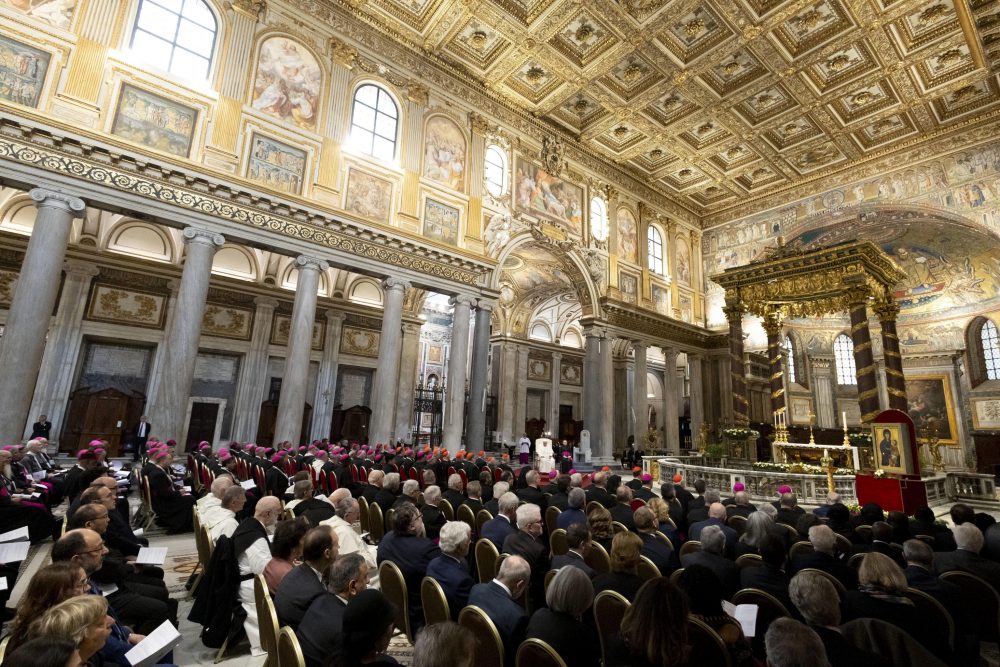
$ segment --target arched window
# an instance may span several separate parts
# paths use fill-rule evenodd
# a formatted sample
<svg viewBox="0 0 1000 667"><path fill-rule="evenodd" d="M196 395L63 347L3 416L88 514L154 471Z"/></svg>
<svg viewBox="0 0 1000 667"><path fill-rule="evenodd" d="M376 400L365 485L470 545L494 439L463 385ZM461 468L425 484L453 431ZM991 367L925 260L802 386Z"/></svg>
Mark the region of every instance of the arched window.
<svg viewBox="0 0 1000 667"><path fill-rule="evenodd" d="M647 245L648 267L654 274L663 275L664 271L664 264L663 260L664 256L662 237L659 231L654 226L650 225L647 232Z"/></svg>
<svg viewBox="0 0 1000 667"><path fill-rule="evenodd" d="M987 380L995 380L1000 379L1000 341L998 341L998 327L990 320L986 320L980 331L980 338L985 369L986 377Z"/></svg>
<svg viewBox="0 0 1000 667"><path fill-rule="evenodd" d="M487 147L485 154L485 183L487 191L494 197L500 197L506 193L508 184L507 158L506 153L502 148L494 144L492 144Z"/></svg>
<svg viewBox="0 0 1000 667"><path fill-rule="evenodd" d="M204 80L208 78L217 32L217 20L204 0L140 0L130 46L131 50L149 64L184 78L195 80Z"/></svg>
<svg viewBox="0 0 1000 667"><path fill-rule="evenodd" d="M595 197L591 199L590 208L590 225L591 233L596 240L603 243L607 240L609 228L607 207L605 201L599 197Z"/></svg>
<svg viewBox="0 0 1000 667"><path fill-rule="evenodd" d="M838 384L843 385L857 385L857 376L855 362L853 354L854 349L853 342L850 337L845 334L841 334L834 340L834 351Z"/></svg>
<svg viewBox="0 0 1000 667"><path fill-rule="evenodd" d="M786 336L784 340L784 348L786 352L787 360L787 370L789 382L793 383L797 382L796 378L795 357L795 351L793 342L789 336Z"/></svg>
<svg viewBox="0 0 1000 667"><path fill-rule="evenodd" d="M366 84L359 87L355 92L352 110L350 137L350 145L357 151L383 161L391 161L395 156L396 150L399 113L395 102L385 89L373 84Z"/></svg>

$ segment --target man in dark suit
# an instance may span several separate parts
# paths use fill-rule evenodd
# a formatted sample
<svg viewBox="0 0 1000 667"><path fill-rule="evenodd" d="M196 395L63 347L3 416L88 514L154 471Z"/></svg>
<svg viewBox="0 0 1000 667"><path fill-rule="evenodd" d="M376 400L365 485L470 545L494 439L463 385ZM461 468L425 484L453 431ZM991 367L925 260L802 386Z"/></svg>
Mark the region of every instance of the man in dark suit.
<svg viewBox="0 0 1000 667"><path fill-rule="evenodd" d="M732 516L736 515L748 518L752 513L756 511L756 507L750 502L749 495L745 490L740 490L735 493L732 504L726 506L727 516Z"/></svg>
<svg viewBox="0 0 1000 667"><path fill-rule="evenodd" d="M641 507L634 513L634 520L636 531L643 542L641 554L650 559L659 570L662 576L667 576L680 565L677 555L673 548L654 535L658 527L656 518L652 511L645 507Z"/></svg>
<svg viewBox="0 0 1000 667"><path fill-rule="evenodd" d="M717 503L721 504L721 497L719 492L714 489L708 489L699 497L693 499L689 505L686 517L686 521L689 526L705 520L709 518L709 507L713 504Z"/></svg>
<svg viewBox="0 0 1000 667"><path fill-rule="evenodd" d="M463 486L461 476L456 473L448 476L448 488L443 492L442 497L450 503L453 510L457 511L458 507L466 501L466 497L462 490Z"/></svg>
<svg viewBox="0 0 1000 667"><path fill-rule="evenodd" d="M133 460L137 461L141 455L145 454L147 441L151 431L151 425L146 415L142 415L137 423L131 429L131 437L134 449L133 454Z"/></svg>
<svg viewBox="0 0 1000 667"><path fill-rule="evenodd" d="M484 508L486 509L495 517L500 514L499 505L499 499L510 490L509 482L499 481L492 486L492 498L488 501L484 503Z"/></svg>
<svg viewBox="0 0 1000 667"><path fill-rule="evenodd" d="M935 567L938 574L949 571L956 570L966 571L983 579L988 583L992 585L995 590L1000 591L1000 563L987 559L980 555L984 541L982 533L973 523L969 522L955 526L953 533L957 548L954 552L943 552L935 555Z"/></svg>
<svg viewBox="0 0 1000 667"><path fill-rule="evenodd" d="M579 488L574 488L569 491L568 507L563 511L561 511L557 517L556 524L557 528L568 529L573 523L587 523L587 515L585 511L586 497L584 490Z"/></svg>
<svg viewBox="0 0 1000 667"><path fill-rule="evenodd" d="M689 504L693 501L695 497L684 485L683 477L680 473L676 473L672 479L672 483L668 483L674 490L675 495L677 499L681 504L685 514L688 510ZM661 497L665 497L663 491L663 485L661 485ZM704 491L704 482L701 481L702 489L700 493Z"/></svg>
<svg viewBox="0 0 1000 667"><path fill-rule="evenodd" d="M377 556L378 563L388 560L394 563L401 571L407 587L411 628L414 633L424 625L421 598L421 584L429 563L441 553L439 548L430 540L421 536L422 526L422 514L416 506L410 503L405 503L395 510L393 529L384 536L378 547Z"/></svg>
<svg viewBox="0 0 1000 667"><path fill-rule="evenodd" d="M516 492L519 498L522 502L537 505L543 513L547 506L547 501L543 493L540 491L538 482L539 474L536 470L529 470L526 474L525 479L527 486Z"/></svg>
<svg viewBox="0 0 1000 667"><path fill-rule="evenodd" d="M460 505L465 505L469 507L475 516L481 510L485 508L481 496L482 486L479 481L473 480L468 482L466 489L467 497L464 497ZM455 506L456 514L459 506Z"/></svg>
<svg viewBox="0 0 1000 667"><path fill-rule="evenodd" d="M309 530L303 539L302 554L303 562L291 570L282 580L275 594L274 603L279 623L297 629L306 611L316 597L326 592L326 581L331 564L335 561L338 555L339 542L336 534L329 526L323 525Z"/></svg>
<svg viewBox="0 0 1000 667"><path fill-rule="evenodd" d="M496 546L498 550L502 549L506 538L517 531L514 523L519 502L517 495L507 491L500 499L498 508L499 512L494 518L483 525L481 537L489 539Z"/></svg>
<svg viewBox="0 0 1000 667"><path fill-rule="evenodd" d="M784 604L790 612L792 608L789 592L790 576L783 571L787 554L784 538L777 534L769 533L764 536L758 546L762 561L758 566L745 567L740 569L740 588L755 588L771 594Z"/></svg>
<svg viewBox="0 0 1000 667"><path fill-rule="evenodd" d="M792 563L793 573L808 568L814 568L829 573L842 583L847 590L854 590L857 586L857 576L855 570L844 563L835 554L836 540L835 535L830 527L825 525L816 525L809 528L809 540L813 547L813 551L799 556Z"/></svg>
<svg viewBox="0 0 1000 667"><path fill-rule="evenodd" d="M548 505L557 507L562 511L566 510L568 502L568 495L570 488L570 475L558 475L555 481L556 491L548 500Z"/></svg>
<svg viewBox="0 0 1000 667"><path fill-rule="evenodd" d="M47 440L49 439L52 424L48 419L46 415L40 415L37 422L33 423L31 435L29 439L43 438Z"/></svg>
<svg viewBox="0 0 1000 667"><path fill-rule="evenodd" d="M615 503L614 497L606 490L607 482L610 475L609 471L602 471L595 474L593 478L593 482L586 490L587 502L597 502L606 508L610 509Z"/></svg>
<svg viewBox="0 0 1000 667"><path fill-rule="evenodd" d="M283 469L288 454L282 453L272 455L271 461L272 465L265 473L265 484L268 495L271 495L283 500L290 486L290 481L288 476Z"/></svg>
<svg viewBox="0 0 1000 667"><path fill-rule="evenodd" d="M934 538L933 548L935 552L946 551L952 551L956 548L952 531L946 526L935 523L935 514L929 507L921 507L914 512L914 518L910 525L911 534L915 536L926 535Z"/></svg>
<svg viewBox="0 0 1000 667"><path fill-rule="evenodd" d="M401 482L399 473L387 473L381 480L381 487L377 493L375 501L380 507L384 516L393 506L396 501L396 497L400 490ZM369 476L370 484L373 477Z"/></svg>
<svg viewBox="0 0 1000 667"><path fill-rule="evenodd" d="M436 580L443 590L448 603L452 619L457 620L459 612L467 604L470 591L475 582L470 574L467 559L471 543L471 531L468 525L460 521L449 521L441 528L439 546L442 553L430 562L427 568L427 576Z"/></svg>
<svg viewBox="0 0 1000 667"><path fill-rule="evenodd" d="M701 550L686 554L681 561L682 566L686 568L697 565L704 566L713 572L722 584L724 598L729 599L740 587L740 568L732 561L723 556L725 537L718 526L707 526L702 530L701 541Z"/></svg>
<svg viewBox="0 0 1000 667"><path fill-rule="evenodd" d="M671 519L673 520L678 530L685 530L687 526L686 522L686 513L682 503L677 496L674 485L668 483L661 485L660 496L667 503Z"/></svg>
<svg viewBox="0 0 1000 667"><path fill-rule="evenodd" d="M640 478L641 482L641 486L633 492L635 498L641 499L647 503L655 497L657 497L652 488L652 475L648 473L643 473Z"/></svg>
<svg viewBox="0 0 1000 667"><path fill-rule="evenodd" d="M892 539L892 527L887 522L879 521L872 524L872 543L868 545L866 551L880 553L887 556L899 565L901 569L905 569L906 563L900 551L891 547L890 543Z"/></svg>
<svg viewBox="0 0 1000 667"><path fill-rule="evenodd" d="M544 607L544 575L550 568L550 555L548 546L541 538L543 527L541 511L537 505L528 503L518 507L516 511L517 531L505 538L502 553L521 556L529 563L532 571L530 593L534 608Z"/></svg>
<svg viewBox="0 0 1000 667"><path fill-rule="evenodd" d="M727 512L725 506L718 502L716 502L709 506L707 519L690 525L688 533L688 538L692 540L700 540L700 534L705 527L712 525L718 526L726 538L726 551L730 554L734 553L735 548L738 537L735 530L725 524Z"/></svg>
<svg viewBox="0 0 1000 667"><path fill-rule="evenodd" d="M359 593L367 588L369 579L368 567L363 556L358 553L350 553L340 557L335 561L330 570L329 592L325 592L313 599L296 630L296 635L299 641L307 667L325 667L331 659L340 655L342 644L342 620L347 603Z"/></svg>
<svg viewBox="0 0 1000 667"><path fill-rule="evenodd" d="M591 536L587 523L575 523L566 528L566 538L569 549L566 554L553 556L550 568L556 570L566 566L575 567L581 570L592 580L596 572L584 561L591 547Z"/></svg>
<svg viewBox="0 0 1000 667"><path fill-rule="evenodd" d="M620 485L615 492L616 503L610 510L613 520L623 524L629 530L634 532L636 527L631 506L632 496L632 489L624 485Z"/></svg>
<svg viewBox="0 0 1000 667"><path fill-rule="evenodd" d="M797 505L797 496L793 493L783 493L780 498L779 502L780 504L775 519L776 523L784 523L794 528L800 516L805 513L803 509Z"/></svg>
<svg viewBox="0 0 1000 667"><path fill-rule="evenodd" d="M531 569L527 561L518 556L510 556L503 561L496 578L489 582L474 585L470 591L468 604L482 609L495 625L504 645L505 664L509 666L513 665L517 649L523 639L528 620L524 607L515 601L524 594L529 584Z"/></svg>
<svg viewBox="0 0 1000 667"><path fill-rule="evenodd" d="M424 490L424 502L420 507L424 524L426 537L433 540L438 539L441 528L445 525L446 519L445 514L437 507L438 503L441 499L441 492L438 486L434 485L429 485Z"/></svg>

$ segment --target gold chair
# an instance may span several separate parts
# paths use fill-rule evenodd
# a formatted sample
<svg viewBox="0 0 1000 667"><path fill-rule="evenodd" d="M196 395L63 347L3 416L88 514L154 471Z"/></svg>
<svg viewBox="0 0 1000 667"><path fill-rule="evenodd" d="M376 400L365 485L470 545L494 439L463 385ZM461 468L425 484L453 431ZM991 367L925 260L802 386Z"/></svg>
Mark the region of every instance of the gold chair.
<svg viewBox="0 0 1000 667"><path fill-rule="evenodd" d="M450 621L451 617L448 601L442 588L438 582L430 577L424 577L421 586L421 601L426 625Z"/></svg>
<svg viewBox="0 0 1000 667"><path fill-rule="evenodd" d="M602 574L610 571L610 557L608 553L601 544L592 541L590 549L585 557L586 564L594 570L595 574Z"/></svg>
<svg viewBox="0 0 1000 667"><path fill-rule="evenodd" d="M266 664L279 666L283 664L278 656L279 623L276 614L275 608L263 575L255 575L254 580L254 596L260 636L261 646L268 655Z"/></svg>
<svg viewBox="0 0 1000 667"><path fill-rule="evenodd" d="M545 522L547 530L550 535L557 529L557 520L561 510L555 506L550 506L546 509L545 516Z"/></svg>
<svg viewBox="0 0 1000 667"><path fill-rule="evenodd" d="M863 524L858 526L853 530L858 536L862 538L865 543L870 543L873 538L873 529L872 525Z"/></svg>
<svg viewBox="0 0 1000 667"><path fill-rule="evenodd" d="M369 532L371 541L375 544L378 544L384 536L385 531L384 527L385 525L381 508L377 503L372 503L369 508Z"/></svg>
<svg viewBox="0 0 1000 667"><path fill-rule="evenodd" d="M740 568L755 567L762 564L762 558L759 554L747 553L738 557L735 562Z"/></svg>
<svg viewBox="0 0 1000 667"><path fill-rule="evenodd" d="M828 579L837 591L841 602L846 594L846 588L837 578L825 571L815 568L804 568L798 572L811 572L818 573Z"/></svg>
<svg viewBox="0 0 1000 667"><path fill-rule="evenodd" d="M696 552L701 550L701 545L700 541L694 540L689 540L682 545L680 550L679 557L681 559L688 554Z"/></svg>
<svg viewBox="0 0 1000 667"><path fill-rule="evenodd" d="M685 568L682 567L677 569L670 574L669 578L672 583L677 584L678 580Z"/></svg>
<svg viewBox="0 0 1000 667"><path fill-rule="evenodd" d="M487 509L481 509L476 514L476 534L480 536L482 535L482 529L485 524L486 523L494 518L492 514Z"/></svg>
<svg viewBox="0 0 1000 667"><path fill-rule="evenodd" d="M843 554L851 554L854 550L854 546L848 538L838 533L835 533L836 549L839 552ZM797 540L797 537L793 538Z"/></svg>
<svg viewBox="0 0 1000 667"><path fill-rule="evenodd" d="M688 626L688 642L691 647L691 656L697 656L697 664L712 665L716 667L732 667L732 660L728 648L725 643L715 630L699 619L689 615L687 620Z"/></svg>
<svg viewBox="0 0 1000 667"><path fill-rule="evenodd" d="M11 636L12 635L8 634L0 641L0 664L4 659L6 654L6 650Z"/></svg>
<svg viewBox="0 0 1000 667"><path fill-rule="evenodd" d="M947 629L948 648L954 648L955 632L955 626L952 616L938 600L921 590L908 588L905 595L914 603L923 618L931 619L929 626Z"/></svg>
<svg viewBox="0 0 1000 667"><path fill-rule="evenodd" d="M814 551L814 548L811 542L807 541L798 541L792 545L789 551L789 559L794 561L794 559L800 556L805 555Z"/></svg>
<svg viewBox="0 0 1000 667"><path fill-rule="evenodd" d="M385 560L378 567L380 585L382 592L397 608L397 616L395 620L395 627L406 636L411 645L414 641L409 621L408 594L405 579L399 567L391 561Z"/></svg>
<svg viewBox="0 0 1000 667"><path fill-rule="evenodd" d="M769 626L775 619L790 616L789 612L782 602L769 593L760 589L748 588L738 591L732 598L733 604L741 604L745 603L756 604L758 608L754 643L759 645L759 650L763 650L763 646L760 642L764 637Z"/></svg>
<svg viewBox="0 0 1000 667"><path fill-rule="evenodd" d="M852 555L848 560L847 564L854 569L857 570L859 569L864 558L867 552L861 552Z"/></svg>
<svg viewBox="0 0 1000 667"><path fill-rule="evenodd" d="M563 555L567 553L569 548L565 529L557 529L550 533L550 548L552 556Z"/></svg>
<svg viewBox="0 0 1000 667"><path fill-rule="evenodd" d="M549 586L551 582L558 570L552 569L554 570L548 570L545 575L543 585L544 583L544 591L547 596L547 591Z"/></svg>
<svg viewBox="0 0 1000 667"><path fill-rule="evenodd" d="M994 588L985 580L968 572L960 571L949 571L941 574L940 579L950 582L960 587L969 610L968 617L974 620L975 625L979 630L981 641L994 642L998 640L998 615L1000 615L1000 596Z"/></svg>
<svg viewBox="0 0 1000 667"><path fill-rule="evenodd" d="M359 521L362 532L370 532L370 508L367 499L362 496L358 496L359 512Z"/></svg>
<svg viewBox="0 0 1000 667"><path fill-rule="evenodd" d="M516 656L515 667L567 667L566 664L551 646L542 640L532 638L524 640L519 647Z"/></svg>
<svg viewBox="0 0 1000 667"><path fill-rule="evenodd" d="M593 611L596 625L599 635L602 655L602 659L607 663L607 651L608 641L613 637L619 634L623 617L630 605L629 601L623 596L615 591L605 590L600 593L594 598Z"/></svg>
<svg viewBox="0 0 1000 667"><path fill-rule="evenodd" d="M644 581L662 576L657 566L646 556L640 556L637 568L637 574Z"/></svg>
<svg viewBox="0 0 1000 667"><path fill-rule="evenodd" d="M464 504L459 506L456 512L456 519L465 523L469 526L471 535L473 540L477 538L478 532L475 515L470 506Z"/></svg>
<svg viewBox="0 0 1000 667"><path fill-rule="evenodd" d="M463 608L460 613L458 621L459 625L469 630L477 640L477 646L475 658L475 667L504 667L504 646L496 626L486 613L478 607L470 605Z"/></svg>
<svg viewBox="0 0 1000 667"><path fill-rule="evenodd" d="M613 533L616 535L620 533L624 533L628 532L628 528L622 523L617 521L613 521L612 524Z"/></svg>
<svg viewBox="0 0 1000 667"><path fill-rule="evenodd" d="M195 542L198 558L198 562L195 568L192 572L193 581L188 593L188 599L193 598L210 562L214 546L209 529L199 524L194 530Z"/></svg>
<svg viewBox="0 0 1000 667"><path fill-rule="evenodd" d="M438 501L437 506L439 510L443 513L447 521L451 521L455 520L455 513L454 509L451 504L447 499L442 498Z"/></svg>
<svg viewBox="0 0 1000 667"><path fill-rule="evenodd" d="M475 551L475 556L479 580L480 583L488 583L494 578L496 571L499 557L499 553L494 544L489 539L481 538L476 542Z"/></svg>
<svg viewBox="0 0 1000 667"><path fill-rule="evenodd" d="M278 636L277 651L278 667L305 667L305 661L301 648L294 631L289 627L283 627Z"/></svg>
<svg viewBox="0 0 1000 667"><path fill-rule="evenodd" d="M735 514L728 517L726 524L735 530L738 535L742 535L745 531L747 523L747 518L741 515Z"/></svg>
<svg viewBox="0 0 1000 667"><path fill-rule="evenodd" d="M661 542L664 546L672 551L674 550L673 544L667 536L662 532L657 530L653 534L654 538Z"/></svg>

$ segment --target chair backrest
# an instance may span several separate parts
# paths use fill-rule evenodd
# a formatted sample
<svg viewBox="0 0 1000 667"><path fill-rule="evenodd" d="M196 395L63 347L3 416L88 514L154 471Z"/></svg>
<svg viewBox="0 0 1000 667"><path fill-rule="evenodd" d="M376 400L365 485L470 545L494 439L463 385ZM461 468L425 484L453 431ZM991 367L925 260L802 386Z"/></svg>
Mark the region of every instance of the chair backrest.
<svg viewBox="0 0 1000 667"><path fill-rule="evenodd" d="M790 616L787 608L776 598L771 594L762 590L750 588L738 591L732 598L733 605L746 603L758 605L754 640L755 648L763 653L763 640L767 630L771 623L778 618Z"/></svg>
<svg viewBox="0 0 1000 667"><path fill-rule="evenodd" d="M438 501L437 506L439 510L443 513L447 521L451 521L455 520L455 513L454 509L451 504L447 499L442 498Z"/></svg>
<svg viewBox="0 0 1000 667"><path fill-rule="evenodd" d="M662 576L657 566L646 556L640 556L637 568L637 574L643 581Z"/></svg>
<svg viewBox="0 0 1000 667"><path fill-rule="evenodd" d="M523 641L519 647L516 656L515 667L567 667L566 664L551 646L542 640L531 638Z"/></svg>
<svg viewBox="0 0 1000 667"><path fill-rule="evenodd" d="M379 566L379 579L382 593L397 606L397 616L395 620L396 628L403 632L412 645L414 640L409 623L408 598L406 583L403 574L397 565L391 561L385 560Z"/></svg>
<svg viewBox="0 0 1000 667"><path fill-rule="evenodd" d="M850 554L854 551L854 546L848 538L838 533L834 533L836 544L836 549L839 553L846 554Z"/></svg>
<svg viewBox="0 0 1000 667"><path fill-rule="evenodd" d="M594 599L593 610L595 621L599 636L603 660L607 663L607 649L609 640L619 634L623 617L630 605L629 601L622 595L614 591L606 590L598 594Z"/></svg>
<svg viewBox="0 0 1000 667"><path fill-rule="evenodd" d="M873 529L872 525L862 524L864 525L858 525L853 531L867 543L870 543L872 540Z"/></svg>
<svg viewBox="0 0 1000 667"><path fill-rule="evenodd" d="M277 662L280 667L305 667L305 661L301 648L294 631L288 626L282 628L278 636L277 645Z"/></svg>
<svg viewBox="0 0 1000 667"><path fill-rule="evenodd" d="M475 557L477 565L478 577L480 583L488 583L494 578L499 557L499 553L494 544L489 539L481 538L476 542L475 551Z"/></svg>
<svg viewBox="0 0 1000 667"><path fill-rule="evenodd" d="M600 502L594 501L590 501L586 503L586 513L589 515L591 511L592 511L596 508L603 507Z"/></svg>
<svg viewBox="0 0 1000 667"><path fill-rule="evenodd" d="M359 521L362 532L370 532L370 508L367 499L360 495L357 500L359 505Z"/></svg>
<svg viewBox="0 0 1000 667"><path fill-rule="evenodd" d="M279 630L279 624L274 605L269 592L268 587L263 575L255 575L254 580L254 596L260 634L261 646L269 655L277 655Z"/></svg>
<svg viewBox="0 0 1000 667"><path fill-rule="evenodd" d="M948 571L940 575L941 579L959 586L963 593L963 598L968 606L968 615L979 629L980 638L984 641L996 641L998 636L998 614L1000 614L1000 597L997 592L988 582L977 576L963 571Z"/></svg>
<svg viewBox="0 0 1000 667"><path fill-rule="evenodd" d="M0 641L0 664L4 659L6 654L6 650L12 635L8 634Z"/></svg>
<svg viewBox="0 0 1000 667"><path fill-rule="evenodd" d="M424 577L421 586L421 598L423 611L426 625L450 621L451 615L448 602L443 590L439 583L431 577Z"/></svg>
<svg viewBox="0 0 1000 667"><path fill-rule="evenodd" d="M554 577L558 570L548 570L544 577L544 591L546 596L549 585Z"/></svg>
<svg viewBox="0 0 1000 667"><path fill-rule="evenodd" d="M792 541L793 543L798 541L802 538L795 527L785 523L780 522L776 522L775 525L781 529L786 531L788 535L788 539Z"/></svg>
<svg viewBox="0 0 1000 667"><path fill-rule="evenodd" d="M203 525L196 534L196 547L198 552L199 560L203 569L207 569L214 549L214 544L209 529Z"/></svg>
<svg viewBox="0 0 1000 667"><path fill-rule="evenodd" d="M839 597L842 601L846 593L846 589L842 582L828 572L815 568L804 568L798 572L811 572L818 573L828 579L838 592Z"/></svg>
<svg viewBox="0 0 1000 667"><path fill-rule="evenodd" d="M689 540L682 545L680 550L679 557L682 558L688 554L696 552L701 550L701 545L700 541L694 540Z"/></svg>
<svg viewBox="0 0 1000 667"><path fill-rule="evenodd" d="M862 562L867 552L860 552L852 555L848 560L848 565L856 570L859 569Z"/></svg>
<svg viewBox="0 0 1000 667"><path fill-rule="evenodd" d="M611 564L609 555L602 545L596 542L592 542L590 549L585 557L586 564L594 570L595 574L601 574L609 572Z"/></svg>
<svg viewBox="0 0 1000 667"><path fill-rule="evenodd" d="M393 530L395 512L396 512L395 508L391 508L386 511L384 518L384 523L383 530L387 532Z"/></svg>
<svg viewBox="0 0 1000 667"><path fill-rule="evenodd" d="M672 583L677 584L681 573L686 569L682 567L675 570L670 574L669 578Z"/></svg>
<svg viewBox="0 0 1000 667"><path fill-rule="evenodd" d="M544 519L547 530L550 535L557 529L557 520L561 510L555 506L549 506L546 510Z"/></svg>
<svg viewBox="0 0 1000 667"><path fill-rule="evenodd" d="M475 522L476 522L476 535L482 535L482 529L485 524L486 523L494 518L492 514L487 509L481 509L476 514Z"/></svg>
<svg viewBox="0 0 1000 667"><path fill-rule="evenodd" d="M938 600L921 590L908 588L905 595L914 603L923 618L930 619L928 627L947 628L948 646L954 648L955 632L955 626L952 616Z"/></svg>
<svg viewBox="0 0 1000 667"><path fill-rule="evenodd" d="M689 615L687 620L688 626L688 643L692 647L691 656L696 657L698 664L709 665L716 667L732 667L732 660L728 649L725 643L715 630L699 619Z"/></svg>
<svg viewBox="0 0 1000 667"><path fill-rule="evenodd" d="M469 526L473 540L478 534L475 516L470 506L463 504L458 507L456 511L456 519L465 523Z"/></svg>
<svg viewBox="0 0 1000 667"><path fill-rule="evenodd" d="M458 621L459 625L469 630L476 637L477 645L475 663L477 667L504 667L504 646L499 633L494 623L484 611L478 607L471 605L463 608L460 613Z"/></svg>
<svg viewBox="0 0 1000 667"><path fill-rule="evenodd" d="M370 538L373 543L378 544L384 536L385 530L385 526L381 508L377 503L372 503L369 509L368 515Z"/></svg>
<svg viewBox="0 0 1000 667"><path fill-rule="evenodd" d="M628 532L628 528L622 523L617 521L613 521L612 524L613 533L615 534L624 533Z"/></svg>
<svg viewBox="0 0 1000 667"><path fill-rule="evenodd" d="M556 529L550 533L550 548L552 556L565 555L569 550L566 531L565 529Z"/></svg>
<svg viewBox="0 0 1000 667"><path fill-rule="evenodd" d="M664 546L672 551L674 548L672 543L668 537L663 533L657 530L653 534L654 538L663 544Z"/></svg>
<svg viewBox="0 0 1000 667"><path fill-rule="evenodd" d="M758 566L762 564L762 558L759 554L747 553L738 557L735 562L741 568Z"/></svg>
<svg viewBox="0 0 1000 667"><path fill-rule="evenodd" d="M807 541L798 541L792 545L789 551L789 558L793 560L797 557L803 555L814 552L814 548L811 542Z"/></svg>
<svg viewBox="0 0 1000 667"><path fill-rule="evenodd" d="M643 499L639 498L634 498L630 503L630 507L633 512L641 507L645 507L646 503Z"/></svg>

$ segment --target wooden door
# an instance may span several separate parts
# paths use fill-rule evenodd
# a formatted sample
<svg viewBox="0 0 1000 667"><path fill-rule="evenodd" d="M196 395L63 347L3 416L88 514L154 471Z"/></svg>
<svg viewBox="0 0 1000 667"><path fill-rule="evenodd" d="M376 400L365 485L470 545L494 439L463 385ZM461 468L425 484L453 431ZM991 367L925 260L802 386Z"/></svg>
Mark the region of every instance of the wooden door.
<svg viewBox="0 0 1000 667"><path fill-rule="evenodd" d="M256 445L264 447L268 447L273 444L278 402L277 400L269 400L263 402L261 406L256 439Z"/></svg>
<svg viewBox="0 0 1000 667"><path fill-rule="evenodd" d="M80 440L84 445L92 440L107 440L109 449L108 457L119 456L124 432L128 427L126 422L128 418L130 403L130 396L116 389L104 389L90 395L80 435Z"/></svg>
<svg viewBox="0 0 1000 667"><path fill-rule="evenodd" d="M190 421L188 425L185 451L193 451L202 440L213 444L217 421L219 416L219 403L196 402L192 404Z"/></svg>
<svg viewBox="0 0 1000 667"><path fill-rule="evenodd" d="M371 415L371 410L364 406L356 405L343 412L343 423L340 437L345 438L353 442L367 442Z"/></svg>

